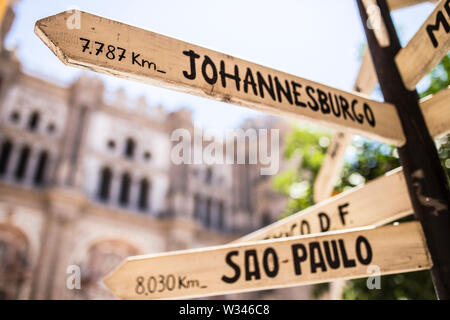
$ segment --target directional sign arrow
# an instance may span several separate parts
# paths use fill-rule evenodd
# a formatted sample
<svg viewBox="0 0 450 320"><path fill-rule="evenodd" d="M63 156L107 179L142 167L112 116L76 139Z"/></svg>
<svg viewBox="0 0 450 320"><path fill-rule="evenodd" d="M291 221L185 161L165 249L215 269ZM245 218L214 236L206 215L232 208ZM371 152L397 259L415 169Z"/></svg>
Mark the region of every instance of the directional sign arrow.
<svg viewBox="0 0 450 320"><path fill-rule="evenodd" d="M405 85L409 90L414 90L418 82L435 67L438 62L447 54L450 48L450 0L441 0L422 26L410 41L405 48L400 50L395 59L397 65Z"/></svg>
<svg viewBox="0 0 450 320"><path fill-rule="evenodd" d="M0 24L3 20L4 16L9 4L9 0L0 0Z"/></svg>
<svg viewBox="0 0 450 320"><path fill-rule="evenodd" d="M383 176L373 180L362 186L351 189L274 223L247 235L233 242L253 241L301 235L368 226L377 226L391 222L406 216L413 212L403 173L400 167Z"/></svg>
<svg viewBox="0 0 450 320"><path fill-rule="evenodd" d="M66 12L37 21L35 29L36 33L59 58L65 64L125 78L138 80L151 84L211 98L248 107L277 115L293 116L311 120L332 127L365 136L398 146L404 143L403 131L394 105L373 101L360 94L343 91L214 51L148 31L80 11L80 28L74 28L70 21L74 13Z"/></svg>
<svg viewBox="0 0 450 320"><path fill-rule="evenodd" d="M450 87L446 87L448 88L442 90L435 94L431 96L421 99L420 103L421 109L423 114L429 131L431 136L438 138L450 133Z"/></svg>
<svg viewBox="0 0 450 320"><path fill-rule="evenodd" d="M394 10L399 9L410 6L419 4L425 2L437 2L437 0L393 0L387 0L388 5L390 9L390 10Z"/></svg>
<svg viewBox="0 0 450 320"><path fill-rule="evenodd" d="M330 281L337 279L350 279L371 276L374 271L383 274L399 273L431 268L432 264L424 240L419 222L411 222L393 226L388 226L372 229L361 229L325 234L229 245L128 258L103 281L116 296L122 299L151 299L188 298L285 287Z"/></svg>
<svg viewBox="0 0 450 320"><path fill-rule="evenodd" d="M326 199L331 193L342 166L344 159L345 151L351 140L351 136L343 132L336 132L333 136L318 174L314 183L314 198L316 202L320 202ZM426 122L429 131L431 136L436 139L450 133L450 86L435 94L426 97L420 100L420 106ZM403 176L401 172L397 172L398 179L402 181L402 186L404 186ZM382 180L386 178L379 178ZM386 185L391 184L387 182Z"/></svg>
<svg viewBox="0 0 450 320"><path fill-rule="evenodd" d="M342 131L337 131L333 136L330 144L328 148L320 169L314 182L314 199L316 203L324 200L330 196L332 192L344 162L345 151L350 144L352 139L351 135ZM377 83L377 78L369 51L367 48L364 52L360 68L354 86L355 91L365 94L370 94L373 90Z"/></svg>
<svg viewBox="0 0 450 320"><path fill-rule="evenodd" d="M360 92L366 94L371 94L378 82L377 76L375 71L370 53L370 51L366 48L364 51L362 58L361 66L358 73L357 77L355 81L354 88L357 92Z"/></svg>
<svg viewBox="0 0 450 320"><path fill-rule="evenodd" d="M321 165L320 169L314 182L314 201L317 203L329 198L331 195L342 168L347 147L351 144L352 139L352 135L339 131L334 134Z"/></svg>

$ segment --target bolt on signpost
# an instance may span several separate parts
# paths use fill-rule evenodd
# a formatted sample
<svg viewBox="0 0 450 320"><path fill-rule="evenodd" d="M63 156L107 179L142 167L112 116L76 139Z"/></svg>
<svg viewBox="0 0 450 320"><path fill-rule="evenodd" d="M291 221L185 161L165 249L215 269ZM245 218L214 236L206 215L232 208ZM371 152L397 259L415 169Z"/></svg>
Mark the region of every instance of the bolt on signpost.
<svg viewBox="0 0 450 320"><path fill-rule="evenodd" d="M63 63L68 65L233 103L274 114L306 119L352 134L358 134L397 146L403 166L361 187L321 202L314 206L229 244L222 246L128 258L104 280L114 294L123 299L150 299L198 297L257 290L364 277L373 266L380 268L380 275L431 269L438 297L442 299L450 299L450 246L449 189L430 134L437 137L450 131L449 88L419 102L416 90L409 90L449 51L450 0L438 2L435 10L406 48L401 49L390 17L387 1L357 0L369 44L370 54L386 102L374 101L356 92L347 92L145 30L83 12L76 12L82 23L76 28L68 28L68 21L74 15L66 12L40 20L36 23L35 32ZM413 212L420 220L393 226L381 226ZM421 1L390 0L390 4L400 7ZM407 61L419 56L423 64Z"/></svg>

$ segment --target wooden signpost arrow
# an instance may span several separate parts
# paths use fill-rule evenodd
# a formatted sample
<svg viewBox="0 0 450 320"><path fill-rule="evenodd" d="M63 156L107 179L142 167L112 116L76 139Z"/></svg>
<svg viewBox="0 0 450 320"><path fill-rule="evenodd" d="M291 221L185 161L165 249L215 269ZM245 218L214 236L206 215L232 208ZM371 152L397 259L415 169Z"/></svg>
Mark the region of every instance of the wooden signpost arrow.
<svg viewBox="0 0 450 320"><path fill-rule="evenodd" d="M314 184L314 198L316 202L320 202L328 198L332 191L343 163L346 147L351 143L351 135L343 132L336 132L333 136L322 164ZM450 133L450 86L433 95L424 98L420 100L420 107L424 116L425 120L431 136L436 139Z"/></svg>
<svg viewBox="0 0 450 320"><path fill-rule="evenodd" d="M2 23L4 16L9 4L9 0L0 0L0 23Z"/></svg>
<svg viewBox="0 0 450 320"><path fill-rule="evenodd" d="M331 194L335 185L344 162L345 151L350 144L352 139L351 135L343 131L337 131L333 136L323 161L320 169L314 182L314 199L316 203L327 199ZM370 52L366 49L364 52L360 68L354 86L355 91L365 94L370 94L373 90L377 83L377 78L370 55Z"/></svg>
<svg viewBox="0 0 450 320"><path fill-rule="evenodd" d="M419 30L406 46L399 51L395 58L396 63L405 85L410 90L414 90L418 82L436 66L439 62L448 52L450 48L450 0L441 0L436 6L434 10Z"/></svg>
<svg viewBox="0 0 450 320"><path fill-rule="evenodd" d="M252 241L294 236L368 226L379 226L399 219L413 213L412 206L409 198L403 173L400 167L388 173L361 186L335 196L247 235L234 242Z"/></svg>
<svg viewBox="0 0 450 320"><path fill-rule="evenodd" d="M431 136L435 138L438 138L450 133L450 87L446 88L433 95L425 98L420 101L420 106L426 123Z"/></svg>
<svg viewBox="0 0 450 320"><path fill-rule="evenodd" d="M342 130L376 139L380 141L399 146L405 142L397 113L393 105L371 100L360 94L343 91L214 51L138 28L80 11L80 28L67 28L67 21L73 14L66 12L37 21L34 31L58 57L64 64L130 79L139 80L147 83L240 105L277 115L293 116L311 120Z"/></svg>
<svg viewBox="0 0 450 320"><path fill-rule="evenodd" d="M369 95L374 89L378 81L373 65L372 59L370 53L370 51L366 48L364 51L362 58L361 66L358 73L354 86L354 90Z"/></svg>
<svg viewBox="0 0 450 320"><path fill-rule="evenodd" d="M437 2L437 0L393 0L389 0L387 1L390 10L394 10L399 9L410 6L426 2Z"/></svg>
<svg viewBox="0 0 450 320"><path fill-rule="evenodd" d="M339 131L334 134L331 142L314 183L314 199L316 203L324 200L330 196L344 162L345 151L351 142L351 135L343 131ZM361 66L354 86L354 90L361 93L369 95L373 90L378 82L377 76L374 69L372 59L370 55L370 51L366 48L364 51ZM388 0L389 9L394 10L424 2L424 0ZM386 44L390 41L383 39ZM371 4L365 3L366 7ZM384 38L388 37L384 33Z"/></svg>
<svg viewBox="0 0 450 320"><path fill-rule="evenodd" d="M385 25L390 41L390 47L384 47L379 43L375 33L365 22L370 18L362 0L357 0L358 8L379 82L385 101L393 103L398 111L407 140L405 145L398 148L398 152L415 215L421 223L433 263L431 271L437 297L441 299L450 299L450 235L448 231L450 226L450 193L448 183L437 152L435 144L430 135L423 113L419 104L419 97L414 87L417 82L448 50L448 34L449 30L448 19L450 0L440 1L431 15L426 22L406 47L402 50L386 1L382 0L377 0L380 21ZM427 66L422 69L422 63ZM416 73L415 68L421 71Z"/></svg>
<svg viewBox="0 0 450 320"><path fill-rule="evenodd" d="M284 287L323 282L338 279L369 277L375 269L380 274L400 273L431 268L432 264L424 240L419 222L410 222L394 226L388 226L372 229L366 228L320 235L303 236L280 240L272 240L181 251L128 258L103 281L107 287L120 299L154 299L189 298Z"/></svg>
<svg viewBox="0 0 450 320"><path fill-rule="evenodd" d="M439 136L449 132L448 89L423 100L420 112L415 85L447 53L450 46L450 0L442 0L406 48L401 49L390 17L387 2L382 0L357 0L363 23L373 18L373 8L377 6L383 28L377 31L365 24L364 28L385 100L395 104L376 102L360 94L346 92L194 45L80 11L80 25L76 27L68 23L74 13L69 11L36 22L35 32L65 64L152 84L241 105L274 114L304 118L355 134L359 134L398 146L405 175L398 169L361 187L332 198L238 240L240 242L222 246L129 258L105 279L105 283L117 297L125 299L147 299L186 298L267 289L370 276L374 267L381 275L432 268L437 295L441 298L448 298L450 290L448 243L448 208L448 187L427 127L432 135ZM395 226L369 227L347 230L356 226L381 225L412 213L412 206L420 220ZM389 1L393 7L421 1ZM286 239L270 239L291 236Z"/></svg>
<svg viewBox="0 0 450 320"><path fill-rule="evenodd" d="M338 130L333 136L322 163L319 171L313 185L314 191L314 201L317 203L326 199L332 195L333 190L342 168L347 147L351 144L352 139L352 135Z"/></svg>

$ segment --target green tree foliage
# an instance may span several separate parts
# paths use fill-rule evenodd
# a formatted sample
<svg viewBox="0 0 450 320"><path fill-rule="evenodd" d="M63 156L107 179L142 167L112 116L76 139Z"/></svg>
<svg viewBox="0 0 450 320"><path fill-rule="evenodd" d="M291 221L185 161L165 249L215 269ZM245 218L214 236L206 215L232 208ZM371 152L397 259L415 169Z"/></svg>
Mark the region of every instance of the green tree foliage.
<svg viewBox="0 0 450 320"><path fill-rule="evenodd" d="M346 286L343 291L343 299L436 299L429 271L422 271L409 273L384 276L381 277L381 290L368 290L366 283L366 279L358 279L347 281ZM433 70L429 76L430 86L420 94L421 98L434 94L450 85L450 57L446 56L437 67ZM442 165L446 173L449 180L450 172L450 142L448 134L447 136L437 140L436 144ZM384 167L395 163L392 159L384 159L378 163ZM412 220L411 216L402 220ZM385 168L380 168L379 173L383 172ZM348 170L347 165L344 171ZM386 160L390 163L389 164L384 161ZM342 188L344 184L340 186Z"/></svg>
<svg viewBox="0 0 450 320"><path fill-rule="evenodd" d="M421 97L425 97L434 94L439 91L450 86L450 55L447 55L430 74L430 84L428 88L420 94ZM446 173L448 180L450 184L450 135L448 135L436 141L438 149L439 156L441 160L442 165Z"/></svg>
<svg viewBox="0 0 450 320"><path fill-rule="evenodd" d="M429 78L430 82L429 87L420 94L421 97L425 97L429 95L434 94L450 85L450 55L447 55L430 74Z"/></svg>
<svg viewBox="0 0 450 320"><path fill-rule="evenodd" d="M313 197L313 184L325 154L330 135L320 131L313 132L303 129L295 128L288 137L284 156L289 160L296 156L301 159L299 167L279 174L274 180L274 188L279 191L291 197L283 217L304 209L314 204ZM335 192L340 192L376 178L401 165L395 148L391 146L363 138L355 137L350 152L350 156L343 169L339 180L335 188ZM343 293L343 299L436 299L429 271L422 271L381 277L381 289L368 290L366 283L367 279L358 279L347 281ZM442 61L431 73L429 77L429 87L421 93L421 98L433 94L449 86L450 82L450 57L446 56ZM449 178L450 174L450 138L447 136L436 141L436 145L444 168ZM327 290L328 283L314 286L313 294L317 297ZM401 221L412 220L412 215Z"/></svg>
<svg viewBox="0 0 450 320"><path fill-rule="evenodd" d="M432 300L436 299L432 282L430 278L430 271L422 271L416 272L384 276L381 277L381 289L368 290L366 283L367 279L356 279L347 282L343 294L343 299L352 300Z"/></svg>
<svg viewBox="0 0 450 320"><path fill-rule="evenodd" d="M299 158L300 164L298 168L288 170L277 175L273 181L274 189L290 197L286 211L283 214L284 217L304 209L314 204L313 195L313 190L312 185L319 170L327 149L327 145L331 136L321 131L314 132L310 130L301 129L297 127L286 137L286 147L284 151L285 158L291 160L295 157ZM298 196L293 195L297 189Z"/></svg>

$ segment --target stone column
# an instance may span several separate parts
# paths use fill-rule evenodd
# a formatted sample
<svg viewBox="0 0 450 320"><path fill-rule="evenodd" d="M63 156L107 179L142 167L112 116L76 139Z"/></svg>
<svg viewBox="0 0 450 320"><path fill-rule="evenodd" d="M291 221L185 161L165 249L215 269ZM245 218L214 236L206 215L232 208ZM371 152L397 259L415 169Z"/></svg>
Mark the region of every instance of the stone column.
<svg viewBox="0 0 450 320"><path fill-rule="evenodd" d="M23 146L24 145L13 141L13 148L12 148L7 169L5 176L6 180L13 181L15 181L14 173L16 169L18 162L20 153Z"/></svg>
<svg viewBox="0 0 450 320"><path fill-rule="evenodd" d="M27 185L33 185L34 175L35 175L38 163L39 151L34 149L30 147L30 152L25 174L23 182Z"/></svg>
<svg viewBox="0 0 450 320"><path fill-rule="evenodd" d="M113 171L111 186L108 203L114 206L119 206L119 196L120 192L121 176L118 171L113 168L111 168Z"/></svg>
<svg viewBox="0 0 450 320"><path fill-rule="evenodd" d="M139 195L140 190L139 189L140 183L140 179L134 176L131 176L130 192L129 199L129 203L128 208L129 208L133 210L140 210L138 205Z"/></svg>
<svg viewBox="0 0 450 320"><path fill-rule="evenodd" d="M65 245L64 240L69 240L64 238L64 234L68 227L72 226L78 216L85 201L85 196L77 191L66 189L50 189L47 194L48 200L47 215L45 225L41 235L41 239L40 254L37 265L33 273L32 285L30 295L30 299L58 299L55 288L65 285L65 276L57 271L61 269L59 265Z"/></svg>

